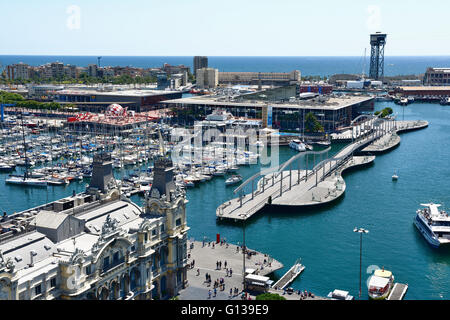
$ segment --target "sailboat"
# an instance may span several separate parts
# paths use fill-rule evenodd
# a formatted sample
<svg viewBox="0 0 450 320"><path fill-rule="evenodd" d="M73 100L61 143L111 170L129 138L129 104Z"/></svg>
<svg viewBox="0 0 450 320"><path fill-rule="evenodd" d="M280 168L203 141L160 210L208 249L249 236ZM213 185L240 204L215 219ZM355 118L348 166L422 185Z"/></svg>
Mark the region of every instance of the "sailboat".
<svg viewBox="0 0 450 320"><path fill-rule="evenodd" d="M23 176L12 176L4 181L8 184L12 184L29 186L38 187L47 187L47 181L45 180L34 178L29 177L28 170L29 164L29 160L26 153L27 149L25 139L25 135L23 127L23 113L22 116L22 132L24 148L25 162L25 172Z"/></svg>

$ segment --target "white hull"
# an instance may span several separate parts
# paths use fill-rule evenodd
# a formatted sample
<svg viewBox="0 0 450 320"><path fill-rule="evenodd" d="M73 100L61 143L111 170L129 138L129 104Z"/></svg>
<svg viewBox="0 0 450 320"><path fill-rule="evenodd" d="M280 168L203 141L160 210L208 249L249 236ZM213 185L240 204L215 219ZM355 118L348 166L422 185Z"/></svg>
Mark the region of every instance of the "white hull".
<svg viewBox="0 0 450 320"><path fill-rule="evenodd" d="M20 179L8 179L7 178L6 183L11 184L29 186L42 187L46 187L47 185L47 181L38 180L34 179L24 179L26 180Z"/></svg>

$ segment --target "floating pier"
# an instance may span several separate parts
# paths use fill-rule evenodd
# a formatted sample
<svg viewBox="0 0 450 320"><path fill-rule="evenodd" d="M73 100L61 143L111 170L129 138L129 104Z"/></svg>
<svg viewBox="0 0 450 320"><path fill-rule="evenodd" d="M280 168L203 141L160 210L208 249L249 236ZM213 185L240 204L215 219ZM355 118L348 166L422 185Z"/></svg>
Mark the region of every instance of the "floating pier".
<svg viewBox="0 0 450 320"><path fill-rule="evenodd" d="M305 267L298 260L272 287L276 290L282 290L284 289L291 283L304 271Z"/></svg>
<svg viewBox="0 0 450 320"><path fill-rule="evenodd" d="M387 300L403 300L404 297L408 288L408 286L407 284L395 283L393 288L390 294L387 298Z"/></svg>
<svg viewBox="0 0 450 320"><path fill-rule="evenodd" d="M342 196L346 188L342 173L349 168L366 165L374 161L375 155L355 156L354 154L366 150L383 152L392 148L400 142L397 132L402 132L424 128L428 126L428 121L385 121L378 119L369 119L365 124L360 124L357 130L353 130L353 142L344 148L333 157L328 158L328 152L331 148L318 152L310 151L298 154L279 167L267 173L261 172L248 179L233 191L240 196L239 197L226 202L219 206L216 211L217 219L230 219L236 221L248 219L265 207L265 205L298 207L322 205L333 201ZM248 194L243 194L243 188L248 185L252 185L252 192ZM304 155L306 159L306 168L300 168L300 159ZM308 161L313 155L313 169L309 169ZM367 131L368 126L373 129ZM379 120L381 123L374 123Z"/></svg>

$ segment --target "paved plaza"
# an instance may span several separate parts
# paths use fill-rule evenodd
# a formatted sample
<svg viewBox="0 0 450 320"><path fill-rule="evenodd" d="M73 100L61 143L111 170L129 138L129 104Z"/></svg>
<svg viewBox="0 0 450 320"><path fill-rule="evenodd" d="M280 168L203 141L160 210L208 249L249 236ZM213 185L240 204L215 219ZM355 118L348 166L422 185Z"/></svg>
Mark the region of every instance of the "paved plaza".
<svg viewBox="0 0 450 320"><path fill-rule="evenodd" d="M241 296L243 287L243 256L241 248L233 244L219 243L205 242L194 241L196 242L188 242L188 252L190 256L188 263L194 262L194 267L189 269L187 274L188 280L188 287L180 292L179 300L241 300ZM246 254L245 261L245 265L246 269L255 269L259 275L267 275L283 267L281 263L262 253L249 249L250 252L256 252L249 257ZM214 282L223 278L225 286L225 290L217 289L214 297ZM230 289L238 288L238 295L230 295ZM211 284L206 283L206 276L207 272L211 277ZM227 272L226 268L233 270L231 276L227 276ZM218 269L216 263L222 261L222 267ZM211 298L209 298L208 290L211 290ZM225 269L225 261L228 263Z"/></svg>

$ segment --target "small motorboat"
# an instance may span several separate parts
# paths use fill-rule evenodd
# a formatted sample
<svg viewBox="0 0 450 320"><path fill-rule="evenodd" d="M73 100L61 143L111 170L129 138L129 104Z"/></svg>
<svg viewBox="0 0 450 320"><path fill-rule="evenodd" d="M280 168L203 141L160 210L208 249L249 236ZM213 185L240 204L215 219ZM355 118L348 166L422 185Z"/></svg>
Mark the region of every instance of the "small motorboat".
<svg viewBox="0 0 450 320"><path fill-rule="evenodd" d="M195 187L195 183L193 181L189 180L185 180L184 183L185 187Z"/></svg>
<svg viewBox="0 0 450 320"><path fill-rule="evenodd" d="M289 147L299 152L305 152L306 150L310 150L312 149L311 146L310 146L303 142L297 139L294 139L296 140L292 140L289 144Z"/></svg>
<svg viewBox="0 0 450 320"><path fill-rule="evenodd" d="M397 181L399 177L398 177L397 173L394 173L392 177L393 182L394 181Z"/></svg>
<svg viewBox="0 0 450 320"><path fill-rule="evenodd" d="M447 98L442 98L444 99L440 100L440 104L443 105L450 105L450 97L445 97Z"/></svg>
<svg viewBox="0 0 450 320"><path fill-rule="evenodd" d="M234 175L232 176L225 181L226 186L233 185L238 183L242 181L242 176L238 175Z"/></svg>
<svg viewBox="0 0 450 320"><path fill-rule="evenodd" d="M410 101L406 98L402 98L401 100L400 98L399 105L405 106L408 105Z"/></svg>

